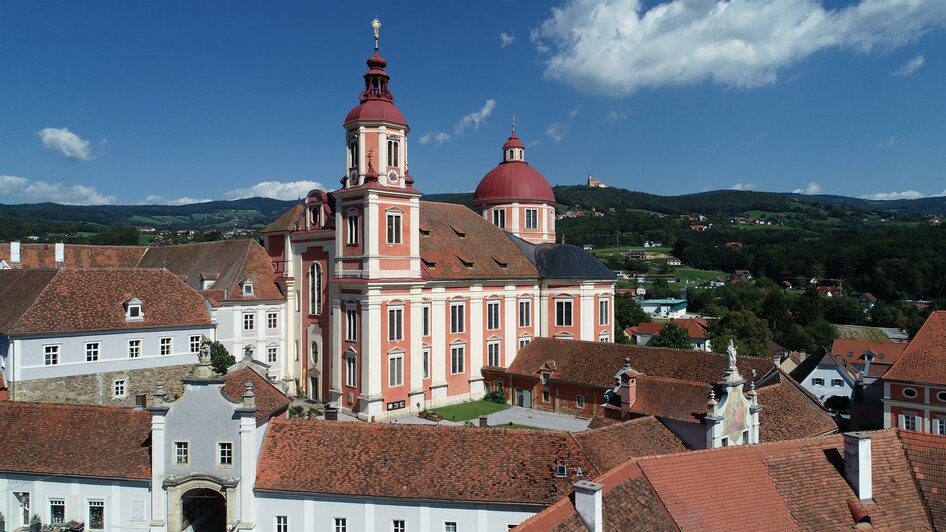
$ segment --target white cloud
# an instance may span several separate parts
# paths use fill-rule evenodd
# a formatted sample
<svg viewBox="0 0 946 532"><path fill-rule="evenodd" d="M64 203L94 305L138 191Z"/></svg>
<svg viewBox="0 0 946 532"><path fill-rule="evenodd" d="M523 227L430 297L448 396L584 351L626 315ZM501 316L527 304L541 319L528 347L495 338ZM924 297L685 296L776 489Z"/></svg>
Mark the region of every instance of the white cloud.
<svg viewBox="0 0 946 532"><path fill-rule="evenodd" d="M755 190L758 188L756 184L746 183L737 183L732 186L732 190L743 191L748 191Z"/></svg>
<svg viewBox="0 0 946 532"><path fill-rule="evenodd" d="M113 204L117 201L114 196L105 195L100 193L93 187L82 185L76 185L68 186L61 183L50 183L43 181L34 181L20 176L0 175L0 198L5 198L9 200L33 203L38 202L50 202L71 205L88 205Z"/></svg>
<svg viewBox="0 0 946 532"><path fill-rule="evenodd" d="M431 142L435 142L438 144L442 144L450 139L450 134L443 132L437 132L435 133L428 133L422 136L419 140L419 144L427 144Z"/></svg>
<svg viewBox="0 0 946 532"><path fill-rule="evenodd" d="M863 199L882 200L914 199L923 198L923 194L914 190L908 190L901 192L879 193L859 196Z"/></svg>
<svg viewBox="0 0 946 532"><path fill-rule="evenodd" d="M569 111L567 115L568 118L565 121L553 123L548 126L545 131L546 135L557 143L561 142L567 135L575 118L577 117L582 106L578 104L578 106Z"/></svg>
<svg viewBox="0 0 946 532"><path fill-rule="evenodd" d="M485 123L486 119L490 116L495 106L496 102L494 99L488 99L480 109L463 117L454 128L454 134L458 135L462 133L467 127L471 127L475 130L479 128L481 124Z"/></svg>
<svg viewBox="0 0 946 532"><path fill-rule="evenodd" d="M291 200L305 197L310 190L315 189L325 189L319 182L305 180L285 182L273 181L263 181L249 187L233 189L225 193L226 199L242 199L256 197L260 197L284 200Z"/></svg>
<svg viewBox="0 0 946 532"><path fill-rule="evenodd" d="M876 145L875 144L875 148L882 149L894 146L901 143L902 139L895 136L891 136Z"/></svg>
<svg viewBox="0 0 946 532"><path fill-rule="evenodd" d="M808 184L806 188L802 189L795 189L792 193L801 194L809 194L807 195L821 194L823 191L822 187L818 184L813 181Z"/></svg>
<svg viewBox="0 0 946 532"><path fill-rule="evenodd" d="M612 123L625 120L628 118L628 111L617 111L612 109L604 116L604 123Z"/></svg>
<svg viewBox="0 0 946 532"><path fill-rule="evenodd" d="M500 41L500 47L503 48L513 43L515 39L515 35L510 34L502 31L499 35Z"/></svg>
<svg viewBox="0 0 946 532"><path fill-rule="evenodd" d="M187 196L174 199L168 199L159 195L148 195L145 200L145 204L162 205L167 205L176 206L210 202L213 199L200 199L188 197Z"/></svg>
<svg viewBox="0 0 946 532"><path fill-rule="evenodd" d="M541 54L548 54L545 76L564 80L578 89L618 96L629 95L642 88L689 85L707 81L740 88L758 87L775 83L781 70L817 52L832 49L853 50L866 53L895 48L913 41L925 32L946 24L946 3L941 0L866 0L838 9L825 9L821 0L671 0L656 4L642 0L568 0L561 7L553 8L551 16L532 32L531 39Z"/></svg>
<svg viewBox="0 0 946 532"><path fill-rule="evenodd" d="M67 158L77 161L87 161L94 158L92 151L91 143L81 138L67 128L51 128L47 127L37 132L38 135L43 145L47 150L55 152ZM107 140L104 139L99 143L103 150L106 145Z"/></svg>
<svg viewBox="0 0 946 532"><path fill-rule="evenodd" d="M892 75L900 77L906 77L910 76L922 67L925 63L925 56L922 54L918 54L893 73Z"/></svg>

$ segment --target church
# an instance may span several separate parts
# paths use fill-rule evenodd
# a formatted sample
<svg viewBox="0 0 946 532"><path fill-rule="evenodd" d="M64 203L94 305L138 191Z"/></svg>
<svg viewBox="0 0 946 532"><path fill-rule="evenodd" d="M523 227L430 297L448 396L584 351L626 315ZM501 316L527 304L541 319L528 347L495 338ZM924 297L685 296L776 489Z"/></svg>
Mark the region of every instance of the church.
<svg viewBox="0 0 946 532"><path fill-rule="evenodd" d="M374 54L369 58L359 102L344 118L345 170L338 189L330 193L318 189L263 230L263 242L286 293L289 322L287 328L287 376L295 380L307 398L329 402L368 421L482 397L486 391L481 369L508 367L521 347L537 337L613 342L614 274L587 252L575 246L555 243L555 196L546 179L526 161L526 147L514 131L502 147L500 164L483 177L473 196L473 209L460 205L421 201L423 182L416 182L408 167L408 122L395 104L385 59L379 54L377 23Z"/></svg>

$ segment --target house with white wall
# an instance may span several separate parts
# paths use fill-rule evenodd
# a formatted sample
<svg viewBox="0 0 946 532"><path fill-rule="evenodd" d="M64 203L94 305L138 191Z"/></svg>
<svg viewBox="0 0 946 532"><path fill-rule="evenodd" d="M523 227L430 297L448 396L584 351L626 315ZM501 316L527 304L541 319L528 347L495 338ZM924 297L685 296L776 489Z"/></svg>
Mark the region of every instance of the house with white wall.
<svg viewBox="0 0 946 532"><path fill-rule="evenodd" d="M791 376L824 404L832 396L851 398L858 378L857 373L842 360L828 352L821 355L810 355L804 360L791 372Z"/></svg>

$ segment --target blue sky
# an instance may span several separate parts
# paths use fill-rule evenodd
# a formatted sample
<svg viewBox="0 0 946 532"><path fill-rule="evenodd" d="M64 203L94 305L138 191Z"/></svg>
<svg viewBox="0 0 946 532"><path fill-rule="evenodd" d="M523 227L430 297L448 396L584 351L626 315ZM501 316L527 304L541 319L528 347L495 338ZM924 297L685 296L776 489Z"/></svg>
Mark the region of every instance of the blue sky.
<svg viewBox="0 0 946 532"><path fill-rule="evenodd" d="M514 113L531 163L554 184L582 184L589 173L612 185L658 194L679 194L731 188L885 197L914 197L946 194L946 3L941 0L675 0L671 2L560 0L556 2L363 2L364 7L312 2L0 2L0 202L163 203L262 195L290 199L317 183L332 190L343 172L344 142L341 121L356 101L372 45L370 21L376 15L382 20L381 43L397 103L411 124L410 165L419 188L426 193L470 191L497 162Z"/></svg>

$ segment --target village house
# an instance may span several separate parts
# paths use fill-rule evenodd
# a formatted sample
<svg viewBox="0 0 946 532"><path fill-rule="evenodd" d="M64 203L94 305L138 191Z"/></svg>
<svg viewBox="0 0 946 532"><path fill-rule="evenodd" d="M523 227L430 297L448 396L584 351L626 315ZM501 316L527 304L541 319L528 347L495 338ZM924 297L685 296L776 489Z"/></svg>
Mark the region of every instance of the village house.
<svg viewBox="0 0 946 532"><path fill-rule="evenodd" d="M933 311L917 334L890 369L883 375L884 426L937 434L946 434L946 311Z"/></svg>
<svg viewBox="0 0 946 532"><path fill-rule="evenodd" d="M708 323L703 317L697 317L693 318L675 318L671 322L685 329L688 333L691 345L693 349L707 352L711 351L710 341L708 338ZM667 323L641 323L636 326L627 327L624 332L627 336L633 340L636 345L645 346L651 346L654 338L660 335L660 332Z"/></svg>
<svg viewBox="0 0 946 532"><path fill-rule="evenodd" d="M642 310L653 316L665 318L683 318L686 314L687 300L681 299L670 298L668 299L649 299L641 301L639 304Z"/></svg>

